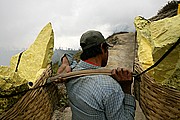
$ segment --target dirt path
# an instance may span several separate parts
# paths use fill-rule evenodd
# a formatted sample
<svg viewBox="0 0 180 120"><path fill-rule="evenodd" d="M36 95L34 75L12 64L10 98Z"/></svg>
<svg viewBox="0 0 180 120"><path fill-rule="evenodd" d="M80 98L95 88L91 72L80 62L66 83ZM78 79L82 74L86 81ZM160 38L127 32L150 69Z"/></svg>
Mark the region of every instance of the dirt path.
<svg viewBox="0 0 180 120"><path fill-rule="evenodd" d="M108 63L107 68L115 68L119 66L119 67L128 68L128 69L133 71L133 64L135 56L135 52L134 54L135 48L135 37L134 33L125 33L123 34L118 34L113 36L110 41L111 41L112 44L114 42L119 45L116 45L112 48L109 51L109 59ZM146 120L146 119L139 105L138 101L136 101L136 107L135 120Z"/></svg>

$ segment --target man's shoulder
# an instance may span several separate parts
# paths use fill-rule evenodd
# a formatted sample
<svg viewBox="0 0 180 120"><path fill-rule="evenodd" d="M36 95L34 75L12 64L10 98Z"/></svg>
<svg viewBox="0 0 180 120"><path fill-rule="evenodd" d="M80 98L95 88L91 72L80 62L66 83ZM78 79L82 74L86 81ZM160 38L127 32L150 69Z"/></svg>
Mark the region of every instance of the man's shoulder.
<svg viewBox="0 0 180 120"><path fill-rule="evenodd" d="M109 85L113 85L117 86L118 85L119 86L118 82L110 76L108 75L103 75L99 74L101 75L97 75L97 78L98 76L100 81L97 81L102 83L105 84Z"/></svg>
<svg viewBox="0 0 180 120"><path fill-rule="evenodd" d="M106 75L104 75L98 74L100 75L95 75L89 76L91 80L92 78L93 81L95 86L99 87L99 89L103 90L101 91L110 92L116 92L121 91L121 88L117 81L110 76Z"/></svg>

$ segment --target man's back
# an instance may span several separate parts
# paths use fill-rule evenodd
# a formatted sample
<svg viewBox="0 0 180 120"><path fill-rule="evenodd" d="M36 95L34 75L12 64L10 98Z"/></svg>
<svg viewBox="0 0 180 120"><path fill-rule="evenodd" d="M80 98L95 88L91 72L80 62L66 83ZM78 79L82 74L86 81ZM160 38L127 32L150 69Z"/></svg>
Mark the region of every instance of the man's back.
<svg viewBox="0 0 180 120"><path fill-rule="evenodd" d="M121 118L123 118L124 114L124 108L122 109L124 106L123 102L125 96L122 90L120 85L111 77L106 75L94 75L90 76L85 76L70 80L66 85L71 108L73 113L73 120L94 120L92 119L101 120L111 119L115 120ZM80 62L76 67L74 70L91 69L96 69L100 68L100 67L89 64L83 61L80 61Z"/></svg>

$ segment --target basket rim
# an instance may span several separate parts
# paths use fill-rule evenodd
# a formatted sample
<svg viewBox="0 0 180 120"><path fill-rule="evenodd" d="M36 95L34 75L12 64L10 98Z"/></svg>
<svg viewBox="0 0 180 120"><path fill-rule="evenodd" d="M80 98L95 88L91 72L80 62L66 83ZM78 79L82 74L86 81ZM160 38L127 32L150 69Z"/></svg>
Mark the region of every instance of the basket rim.
<svg viewBox="0 0 180 120"><path fill-rule="evenodd" d="M156 82L154 78L149 75L148 73L144 73L141 77L141 80L143 80L148 83L152 85L153 87L157 87L161 90L163 90L167 92L169 92L176 96L176 97L180 99L180 91L172 87L167 86L160 83ZM136 61L134 65L135 69L136 72L141 73L143 70L142 65L138 62L140 61ZM143 77L147 79L142 79Z"/></svg>

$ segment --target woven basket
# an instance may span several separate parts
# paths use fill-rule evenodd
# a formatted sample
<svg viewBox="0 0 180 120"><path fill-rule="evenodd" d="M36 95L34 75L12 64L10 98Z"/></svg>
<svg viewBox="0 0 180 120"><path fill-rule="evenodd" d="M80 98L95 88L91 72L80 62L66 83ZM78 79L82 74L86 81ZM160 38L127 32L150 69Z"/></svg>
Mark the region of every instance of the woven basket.
<svg viewBox="0 0 180 120"><path fill-rule="evenodd" d="M0 118L2 120L27 120L31 119L46 120L50 120L54 110L55 106L58 102L57 87L53 84L49 84L49 85L45 87L41 87L37 89L29 91L15 104L14 103L13 107L1 115ZM51 67L52 66L48 65L47 69L43 72L41 76L36 82L34 86L34 88L45 84L47 78L50 77L52 72Z"/></svg>
<svg viewBox="0 0 180 120"><path fill-rule="evenodd" d="M137 78L137 80L135 80L134 86L135 96L137 100L138 100L141 108L144 114L148 120L167 120L171 119L176 120L180 120L180 91L176 90L172 88L161 85L156 83L152 77L148 76L149 75L145 73L138 79L142 81L140 83ZM141 66L137 63L134 65L136 73L140 73L143 71Z"/></svg>

